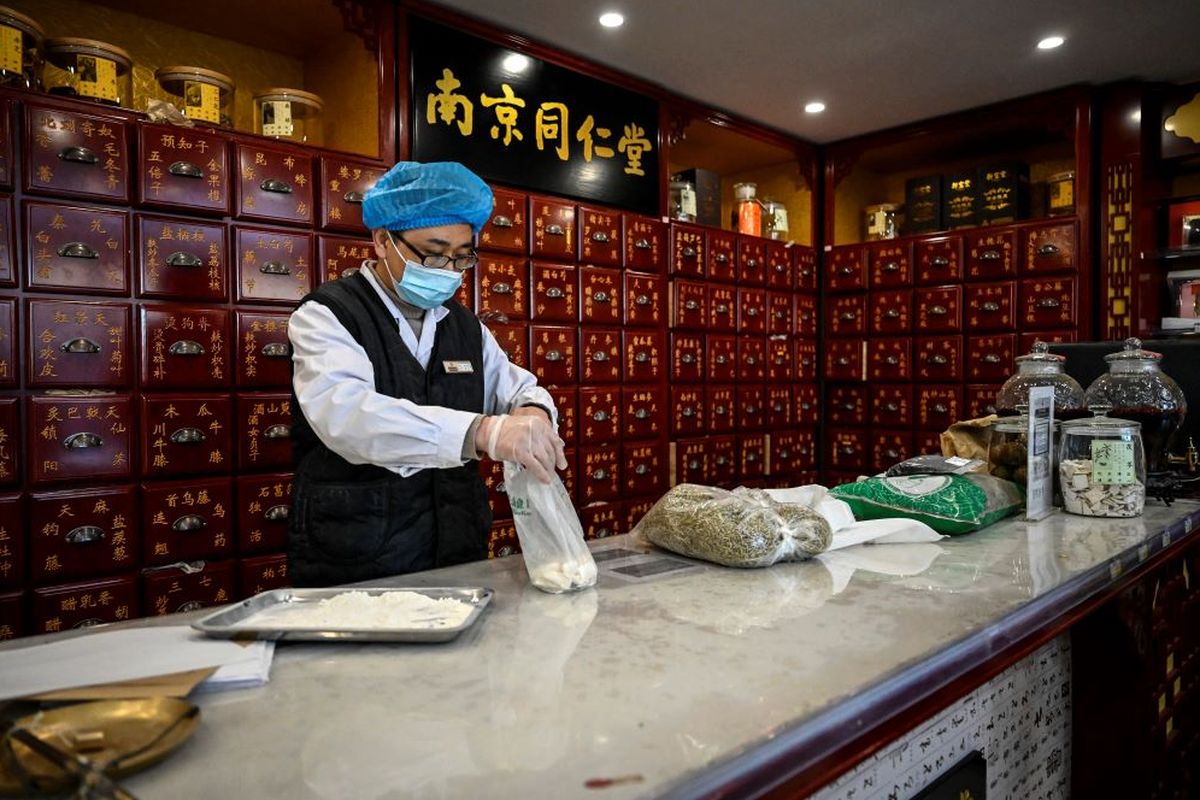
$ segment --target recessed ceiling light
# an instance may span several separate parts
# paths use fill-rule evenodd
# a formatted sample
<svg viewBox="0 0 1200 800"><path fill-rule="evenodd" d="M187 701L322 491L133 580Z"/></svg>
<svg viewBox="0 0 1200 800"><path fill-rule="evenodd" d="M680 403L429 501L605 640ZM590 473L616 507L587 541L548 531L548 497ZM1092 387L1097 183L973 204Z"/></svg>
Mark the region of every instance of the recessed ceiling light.
<svg viewBox="0 0 1200 800"><path fill-rule="evenodd" d="M503 59L502 65L505 70L511 73L521 73L528 67L530 62L527 56L517 53L511 53Z"/></svg>
<svg viewBox="0 0 1200 800"><path fill-rule="evenodd" d="M602 26L609 28L616 28L622 26L625 20L623 14L616 12L606 12L599 17L599 21Z"/></svg>
<svg viewBox="0 0 1200 800"><path fill-rule="evenodd" d="M806 104L804 107L805 112L812 114L822 113L826 109L826 105L820 101L813 101Z"/></svg>
<svg viewBox="0 0 1200 800"><path fill-rule="evenodd" d="M1053 35L1044 38L1037 43L1037 48L1043 50L1048 50L1057 48L1064 44L1065 38L1059 35Z"/></svg>

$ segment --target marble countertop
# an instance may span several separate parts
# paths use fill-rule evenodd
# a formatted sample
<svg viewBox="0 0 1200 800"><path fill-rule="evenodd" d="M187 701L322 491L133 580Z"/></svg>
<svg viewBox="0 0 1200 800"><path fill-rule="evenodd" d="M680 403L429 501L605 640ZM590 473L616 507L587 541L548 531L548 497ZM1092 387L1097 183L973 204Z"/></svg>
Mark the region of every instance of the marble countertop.
<svg viewBox="0 0 1200 800"><path fill-rule="evenodd" d="M269 683L263 687L201 696L202 722L192 741L161 765L126 781L139 797L419 798L514 797L596 798L695 797L738 785L739 778L784 758L795 769L814 762L897 708L897 698L928 695L1059 619L1067 610L1111 587L1122 575L1200 526L1200 503L1179 501L1169 509L1153 502L1139 520L1098 520L1057 513L1036 524L1011 519L974 534L931 544L859 546L808 562L744 571L710 566L632 583L604 569L596 589L573 595L550 596L530 587L520 556L377 582L373 585L484 585L496 589L493 601L475 626L454 642L438 645L321 643L280 643ZM635 545L628 536L592 543L596 552ZM625 778L602 790L587 787L588 780Z"/></svg>

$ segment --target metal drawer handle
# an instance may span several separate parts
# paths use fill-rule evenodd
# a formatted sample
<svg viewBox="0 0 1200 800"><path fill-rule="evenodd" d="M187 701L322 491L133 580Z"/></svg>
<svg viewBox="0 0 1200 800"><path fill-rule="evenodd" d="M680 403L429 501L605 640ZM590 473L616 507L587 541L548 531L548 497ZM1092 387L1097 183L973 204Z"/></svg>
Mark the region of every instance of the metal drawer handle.
<svg viewBox="0 0 1200 800"><path fill-rule="evenodd" d="M857 312L842 312L839 318L844 321L850 322L856 320L857 316Z"/></svg>
<svg viewBox="0 0 1200 800"><path fill-rule="evenodd" d="M805 402L800 405L801 410L805 412L812 410L812 404Z"/></svg>
<svg viewBox="0 0 1200 800"><path fill-rule="evenodd" d="M364 200L364 194L356 190L347 191L343 196L343 201L352 204L362 204Z"/></svg>
<svg viewBox="0 0 1200 800"><path fill-rule="evenodd" d="M853 275L856 271L855 267L847 265L839 267L838 273L839 275L848 276Z"/></svg>
<svg viewBox="0 0 1200 800"><path fill-rule="evenodd" d="M776 355L774 359L773 358L773 363L777 365L782 365L785 363L786 357L781 355Z"/></svg>
<svg viewBox="0 0 1200 800"><path fill-rule="evenodd" d="M635 411L634 416L636 419L643 420L648 418L651 416L650 411L644 407L640 407Z"/></svg>
<svg viewBox="0 0 1200 800"><path fill-rule="evenodd" d="M638 363L645 363L650 361L651 357L649 353L645 351L638 351L634 357L634 361Z"/></svg>
<svg viewBox="0 0 1200 800"><path fill-rule="evenodd" d="M786 460L790 459L791 455L790 450L786 449L782 449L778 454L781 459Z"/></svg>
<svg viewBox="0 0 1200 800"><path fill-rule="evenodd" d="M758 264L758 259L751 258L746 261L746 267L752 269L757 268Z"/></svg>
<svg viewBox="0 0 1200 800"><path fill-rule="evenodd" d="M1036 253L1037 256L1052 256L1060 253L1060 248L1053 244L1045 244L1037 248Z"/></svg>
<svg viewBox="0 0 1200 800"><path fill-rule="evenodd" d="M544 355L547 362L558 362L563 360L564 356L562 352L558 350L550 350Z"/></svg>
<svg viewBox="0 0 1200 800"><path fill-rule="evenodd" d="M651 250L651 241L645 238L640 238L635 241L633 245L635 249L644 250Z"/></svg>
<svg viewBox="0 0 1200 800"><path fill-rule="evenodd" d="M634 301L637 306L646 306L651 304L651 299L649 295L643 294L639 294Z"/></svg>
<svg viewBox="0 0 1200 800"><path fill-rule="evenodd" d="M723 365L727 363L728 359L726 355L722 354L718 354L715 358L715 363L719 365Z"/></svg>
<svg viewBox="0 0 1200 800"><path fill-rule="evenodd" d="M758 460L758 455L754 452L750 452L746 454L746 460L752 463Z"/></svg>
<svg viewBox="0 0 1200 800"><path fill-rule="evenodd" d="M501 228L510 228L514 227L514 220L504 215L498 215L492 218L491 223L494 227Z"/></svg>
<svg viewBox="0 0 1200 800"><path fill-rule="evenodd" d="M607 291L601 290L593 292L593 301L600 303L610 303L611 297Z"/></svg>
<svg viewBox="0 0 1200 800"><path fill-rule="evenodd" d="M696 359L692 353L684 353L681 357L682 363L689 364L695 363Z"/></svg>
<svg viewBox="0 0 1200 800"><path fill-rule="evenodd" d="M981 311L991 313L997 312L1001 308L999 304L992 301L988 301L981 304Z"/></svg>
<svg viewBox="0 0 1200 800"><path fill-rule="evenodd" d="M197 342L190 340L181 340L173 342L169 347L168 352L173 355L190 356L198 356L205 353L205 348Z"/></svg>
<svg viewBox="0 0 1200 800"><path fill-rule="evenodd" d="M994 353L988 353L983 356L983 362L991 364L997 364L1001 363L1002 359L998 354Z"/></svg>
<svg viewBox="0 0 1200 800"><path fill-rule="evenodd" d="M99 542L106 538L106 534L104 530L97 526L91 525L85 525L74 528L65 535L65 540L69 543L75 545L84 545Z"/></svg>
<svg viewBox="0 0 1200 800"><path fill-rule="evenodd" d="M1036 303L1037 307L1043 309L1057 309L1061 307L1061 301L1057 298L1041 298Z"/></svg>
<svg viewBox="0 0 1200 800"><path fill-rule="evenodd" d="M591 474L592 479L597 480L605 480L609 474L607 470L603 468L598 468L593 470Z"/></svg>
<svg viewBox="0 0 1200 800"><path fill-rule="evenodd" d="M901 317L901 313L898 309L892 308L888 308L884 313L884 317L890 319L897 319Z"/></svg>
<svg viewBox="0 0 1200 800"><path fill-rule="evenodd" d="M776 309L773 314L774 318L782 320L787 316L788 312L784 310Z"/></svg>
<svg viewBox="0 0 1200 800"><path fill-rule="evenodd" d="M607 411L602 410L598 410L593 413L592 418L597 422L603 422L607 421L610 417Z"/></svg>
<svg viewBox="0 0 1200 800"><path fill-rule="evenodd" d="M260 272L264 274L275 275L290 275L291 271L290 266L283 262L277 261L270 261L263 264L260 268Z"/></svg>
<svg viewBox="0 0 1200 800"><path fill-rule="evenodd" d="M848 357L843 356L838 358L836 362L838 366L849 366L851 362Z"/></svg>
<svg viewBox="0 0 1200 800"><path fill-rule="evenodd" d="M757 362L757 358L752 355L747 355L745 358L745 363L750 366L754 366Z"/></svg>
<svg viewBox="0 0 1200 800"><path fill-rule="evenodd" d="M700 465L699 460L693 459L687 462L688 469L699 469Z"/></svg>
<svg viewBox="0 0 1200 800"><path fill-rule="evenodd" d="M1001 251L993 249L989 249L980 253L979 260L984 261L1000 261L1003 257Z"/></svg>
<svg viewBox="0 0 1200 800"><path fill-rule="evenodd" d="M758 315L759 311L758 307L751 306L746 309L747 316L754 317Z"/></svg>
<svg viewBox="0 0 1200 800"><path fill-rule="evenodd" d="M949 413L949 408L945 404L939 403L932 407L933 412L943 415Z"/></svg>
<svg viewBox="0 0 1200 800"><path fill-rule="evenodd" d="M729 304L725 303L718 303L715 308L716 313L721 314L726 314L730 312L730 308Z"/></svg>
<svg viewBox="0 0 1200 800"><path fill-rule="evenodd" d="M548 235L561 236L565 235L565 229L562 225L556 224L551 224L546 226L545 230Z"/></svg>
<svg viewBox="0 0 1200 800"><path fill-rule="evenodd" d="M63 148L59 151L58 156L61 160L76 163L88 165L94 165L99 162L99 158L97 154L89 148L81 146L71 146Z"/></svg>
<svg viewBox="0 0 1200 800"><path fill-rule="evenodd" d="M268 509L264 514L265 519L273 522L286 520L289 515L289 508L285 505L277 505Z"/></svg>
<svg viewBox="0 0 1200 800"><path fill-rule="evenodd" d="M171 175L193 179L201 179L204 173L200 167L192 163L180 160L172 163L168 168L168 171Z"/></svg>
<svg viewBox="0 0 1200 800"><path fill-rule="evenodd" d="M931 266L939 268L949 267L950 263L950 259L944 256L936 256L930 260Z"/></svg>
<svg viewBox="0 0 1200 800"><path fill-rule="evenodd" d="M504 295L513 293L513 288L510 284L503 282L498 282L493 285L491 293Z"/></svg>
<svg viewBox="0 0 1200 800"><path fill-rule="evenodd" d="M605 527L600 527L595 530L595 538L606 538L611 535L609 528Z"/></svg>
<svg viewBox="0 0 1200 800"><path fill-rule="evenodd" d="M729 255L723 252L721 253L717 253L714 257L714 262L721 264L725 264L729 262Z"/></svg>
<svg viewBox="0 0 1200 800"><path fill-rule="evenodd" d="M881 268L882 272L887 273L895 273L900 271L901 267L900 263L893 260L884 263Z"/></svg>
<svg viewBox="0 0 1200 800"><path fill-rule="evenodd" d="M267 178L260 185L260 189L267 192L285 194L289 194L293 191L291 185L284 181L272 178Z"/></svg>
<svg viewBox="0 0 1200 800"><path fill-rule="evenodd" d="M900 365L900 360L898 356L892 355L888 355L884 360L886 364L893 366Z"/></svg>
<svg viewBox="0 0 1200 800"><path fill-rule="evenodd" d="M696 413L695 409L691 406L684 406L681 410L681 415L686 418L694 417Z"/></svg>
<svg viewBox="0 0 1200 800"><path fill-rule="evenodd" d="M691 259L697 257L697 250L693 247L688 246L682 249L681 253L683 257Z"/></svg>
<svg viewBox="0 0 1200 800"><path fill-rule="evenodd" d="M759 413L759 410L757 406L753 404L748 404L745 408L745 413L752 415Z"/></svg>
<svg viewBox="0 0 1200 800"><path fill-rule="evenodd" d="M168 256L166 260L166 265L174 267L184 267L193 268L203 266L203 260L194 254L181 251L176 251Z"/></svg>
<svg viewBox="0 0 1200 800"><path fill-rule="evenodd" d="M855 411L857 407L857 404L853 402L844 402L842 405L843 409L849 412Z"/></svg>
<svg viewBox="0 0 1200 800"><path fill-rule="evenodd" d="M261 350L263 356L271 358L285 358L289 356L287 344L276 342L265 344Z"/></svg>
<svg viewBox="0 0 1200 800"><path fill-rule="evenodd" d="M728 410L726 406L722 405L716 405L713 410L715 415L723 416L727 414Z"/></svg>
<svg viewBox="0 0 1200 800"><path fill-rule="evenodd" d="M885 456L890 459L896 459L900 457L900 452L895 449L889 449L884 452Z"/></svg>
<svg viewBox="0 0 1200 800"><path fill-rule="evenodd" d="M857 452L857 448L851 445L844 445L839 448L840 452L845 455L852 455Z"/></svg>
<svg viewBox="0 0 1200 800"><path fill-rule="evenodd" d="M775 266L775 271L780 274L784 274L787 270L787 266L782 263L777 263Z"/></svg>
<svg viewBox="0 0 1200 800"><path fill-rule="evenodd" d="M186 427L178 429L169 435L170 440L176 444L189 445L202 443L206 438L205 434L200 429L192 427Z"/></svg>
<svg viewBox="0 0 1200 800"><path fill-rule="evenodd" d="M715 462L718 467L722 467L726 465L728 461L727 457L723 456L716 456Z"/></svg>
<svg viewBox="0 0 1200 800"><path fill-rule="evenodd" d="M685 301L684 308L687 310L693 311L699 309L699 305L698 301L691 299Z"/></svg>
<svg viewBox="0 0 1200 800"><path fill-rule="evenodd" d="M933 364L938 365L944 365L949 363L949 359L945 355L941 354L932 354L929 359Z"/></svg>
<svg viewBox="0 0 1200 800"><path fill-rule="evenodd" d="M893 402L886 404L885 409L889 412L895 413L900 410L899 405Z"/></svg>
<svg viewBox="0 0 1200 800"><path fill-rule="evenodd" d="M943 316L948 315L949 309L945 306L939 305L935 305L930 308L928 313L932 316Z"/></svg>
<svg viewBox="0 0 1200 800"><path fill-rule="evenodd" d="M199 515L193 514L189 514L180 517L171 524L174 531L181 532L188 532L200 530L208 526L205 518Z"/></svg>
<svg viewBox="0 0 1200 800"><path fill-rule="evenodd" d="M545 291L545 296L550 299L560 299L565 297L565 292L560 287L552 286Z"/></svg>
<svg viewBox="0 0 1200 800"><path fill-rule="evenodd" d="M269 426L264 432L264 437L268 439L286 439L290 437L290 425L281 423Z"/></svg>
<svg viewBox="0 0 1200 800"><path fill-rule="evenodd" d="M644 475L649 473L650 469L645 463L640 463L635 467L634 472L638 475Z"/></svg>
<svg viewBox="0 0 1200 800"><path fill-rule="evenodd" d="M593 242L602 243L608 243L610 240L608 233L604 231L596 231L592 233L591 238Z"/></svg>
<svg viewBox="0 0 1200 800"><path fill-rule="evenodd" d="M69 435L63 442L65 448L70 449L84 449L88 448L99 447L103 445L103 439L99 436L90 432L79 432Z"/></svg>
<svg viewBox="0 0 1200 800"><path fill-rule="evenodd" d="M592 356L592 360L598 362L604 362L609 360L609 354L605 351L595 351Z"/></svg>
<svg viewBox="0 0 1200 800"><path fill-rule="evenodd" d="M61 257L87 259L99 259L99 252L85 243L76 241L67 243L58 248L57 254Z"/></svg>
<svg viewBox="0 0 1200 800"><path fill-rule="evenodd" d="M62 344L59 349L64 353L77 354L95 354L101 352L101 346L94 341L85 337L78 337Z"/></svg>

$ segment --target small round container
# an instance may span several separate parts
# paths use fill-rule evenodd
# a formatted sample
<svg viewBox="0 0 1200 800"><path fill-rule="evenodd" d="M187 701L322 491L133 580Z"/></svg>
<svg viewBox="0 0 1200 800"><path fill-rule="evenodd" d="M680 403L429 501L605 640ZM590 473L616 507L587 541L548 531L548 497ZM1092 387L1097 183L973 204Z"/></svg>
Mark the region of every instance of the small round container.
<svg viewBox="0 0 1200 800"><path fill-rule="evenodd" d="M1000 417L1016 415L1019 407L1028 405L1030 388L1049 385L1054 388L1055 418L1064 420L1086 416L1088 412L1084 400L1084 390L1076 380L1064 372L1065 356L1050 353L1048 344L1036 340L1031 353L1016 358L1017 373L1008 378L997 394L995 406Z"/></svg>
<svg viewBox="0 0 1200 800"><path fill-rule="evenodd" d="M1047 180L1047 215L1052 216L1063 216L1075 214L1075 194L1074 190L1075 172L1069 170L1050 175Z"/></svg>
<svg viewBox="0 0 1200 800"><path fill-rule="evenodd" d="M43 78L47 90L52 94L89 100L113 106L132 107L132 60L129 54L121 48L98 40L79 38L56 38L45 41L46 65Z"/></svg>
<svg viewBox="0 0 1200 800"><path fill-rule="evenodd" d="M265 136L318 146L323 144L322 125L323 102L318 95L300 90L285 88L269 88L254 97L256 132Z"/></svg>
<svg viewBox="0 0 1200 800"><path fill-rule="evenodd" d="M757 187L755 183L735 183L733 187L735 199L734 218L736 230L740 233L755 236L762 236L762 205L756 198Z"/></svg>
<svg viewBox="0 0 1200 800"><path fill-rule="evenodd" d="M670 181L669 186L669 211L671 219L686 222L695 222L697 217L697 200L694 185L688 181Z"/></svg>
<svg viewBox="0 0 1200 800"><path fill-rule="evenodd" d="M765 236L774 240L787 240L789 231L787 209L783 204L777 201L766 199L763 203L763 231Z"/></svg>
<svg viewBox="0 0 1200 800"><path fill-rule="evenodd" d="M1105 407L1093 406L1096 417L1063 423L1058 466L1064 509L1069 513L1085 516L1119 518L1137 517L1143 513L1145 500L1146 466L1141 434L1141 425L1135 421L1107 417Z"/></svg>
<svg viewBox="0 0 1200 800"><path fill-rule="evenodd" d="M5 6L0 6L0 85L25 89L40 90L43 64L43 46L45 34L39 23L27 16Z"/></svg>
<svg viewBox="0 0 1200 800"><path fill-rule="evenodd" d="M899 212L901 207L896 204L885 203L868 206L864 209L865 236L867 240L872 241L898 238L899 234Z"/></svg>
<svg viewBox="0 0 1200 800"><path fill-rule="evenodd" d="M235 87L233 80L228 76L212 70L191 66L166 66L156 70L155 76L162 89L176 99L176 104L188 118L197 121L225 127L232 127Z"/></svg>

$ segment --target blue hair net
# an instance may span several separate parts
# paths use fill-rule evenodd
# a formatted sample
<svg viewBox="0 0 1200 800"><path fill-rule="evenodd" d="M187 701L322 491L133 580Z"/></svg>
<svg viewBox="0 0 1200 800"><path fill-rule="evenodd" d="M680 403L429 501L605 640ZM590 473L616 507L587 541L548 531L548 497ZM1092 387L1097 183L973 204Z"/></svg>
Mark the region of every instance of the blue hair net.
<svg viewBox="0 0 1200 800"><path fill-rule="evenodd" d="M384 228L399 231L457 223L468 223L476 235L488 219L493 207L493 195L490 189L476 174L457 162L400 162L391 168L365 193L362 210L364 224L370 229Z"/></svg>

